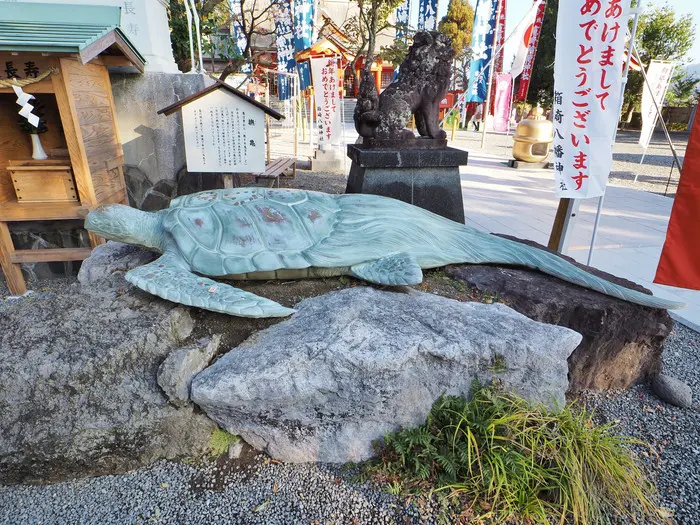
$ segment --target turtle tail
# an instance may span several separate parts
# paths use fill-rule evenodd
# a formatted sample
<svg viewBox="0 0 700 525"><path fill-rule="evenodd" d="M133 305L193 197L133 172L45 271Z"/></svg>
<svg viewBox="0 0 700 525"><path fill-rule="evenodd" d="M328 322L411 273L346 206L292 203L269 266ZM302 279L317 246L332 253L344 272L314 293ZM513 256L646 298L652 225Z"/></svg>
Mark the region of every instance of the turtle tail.
<svg viewBox="0 0 700 525"><path fill-rule="evenodd" d="M485 234L482 245L483 251L478 262L515 265L535 269L563 280L610 296L648 307L666 309L673 309L684 308L684 304L666 300L618 285L590 273L554 254L547 251L496 236Z"/></svg>

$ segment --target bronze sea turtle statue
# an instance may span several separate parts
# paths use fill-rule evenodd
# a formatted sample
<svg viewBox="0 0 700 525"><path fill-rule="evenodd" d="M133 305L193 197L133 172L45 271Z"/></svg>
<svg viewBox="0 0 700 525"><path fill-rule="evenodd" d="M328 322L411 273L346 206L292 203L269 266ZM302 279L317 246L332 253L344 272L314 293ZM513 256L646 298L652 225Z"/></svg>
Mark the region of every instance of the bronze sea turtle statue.
<svg viewBox="0 0 700 525"><path fill-rule="evenodd" d="M286 279L348 275L380 285L416 285L422 281L422 270L457 263L490 263L516 265L534 268L572 283L621 299L656 308L676 308L682 305L622 287L593 275L548 252L482 232L398 200L367 194L330 194L286 189L237 188L202 192L173 199L168 209L152 213L117 204L101 206L89 214L85 223L87 229L102 237L148 248L163 253L155 262L130 270L125 276L129 282L148 292L174 302L243 317L279 317L289 315L295 311L270 300L206 277L237 280L252 279Z"/></svg>

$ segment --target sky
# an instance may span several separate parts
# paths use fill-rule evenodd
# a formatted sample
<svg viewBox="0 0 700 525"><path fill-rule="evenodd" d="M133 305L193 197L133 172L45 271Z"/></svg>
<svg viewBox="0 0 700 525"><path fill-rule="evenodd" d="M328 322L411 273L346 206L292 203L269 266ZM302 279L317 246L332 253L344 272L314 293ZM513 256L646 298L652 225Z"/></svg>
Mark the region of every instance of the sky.
<svg viewBox="0 0 700 525"><path fill-rule="evenodd" d="M700 63L700 1L696 0L643 0L643 6L645 10L652 6L661 6L667 3L679 14L689 13L693 15L697 28L697 35L694 46L689 53L690 63ZM531 0L507 0L506 19L506 37L510 34L527 11L528 7L532 5ZM505 55L504 64L510 64L514 52L514 42L507 42L505 48ZM446 13L449 0L439 0L438 13L438 19L441 19ZM472 6L476 5L476 0L469 0ZM417 7L418 1L410 2Z"/></svg>

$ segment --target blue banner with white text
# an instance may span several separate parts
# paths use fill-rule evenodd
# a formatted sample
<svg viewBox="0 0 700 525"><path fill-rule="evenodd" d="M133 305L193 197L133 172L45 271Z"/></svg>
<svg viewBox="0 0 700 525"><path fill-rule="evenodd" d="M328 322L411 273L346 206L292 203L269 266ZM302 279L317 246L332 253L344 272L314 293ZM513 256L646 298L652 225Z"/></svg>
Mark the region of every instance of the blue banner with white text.
<svg viewBox="0 0 700 525"><path fill-rule="evenodd" d="M241 56L244 56L245 49L247 44L247 38L243 31L239 20L242 15L241 0L230 0L230 8L232 13L233 27L233 33L236 40L236 46ZM241 67L241 72L247 74L252 72L252 67L250 63L246 63Z"/></svg>
<svg viewBox="0 0 700 525"><path fill-rule="evenodd" d="M302 51L309 48L313 43L313 27L315 16L314 0L295 0L293 4L294 13L294 47L296 52Z"/></svg>
<svg viewBox="0 0 700 525"><path fill-rule="evenodd" d="M432 31L437 29L437 20L438 0L420 0L419 3L418 22L417 24L418 30Z"/></svg>
<svg viewBox="0 0 700 525"><path fill-rule="evenodd" d="M300 90L304 90L311 86L310 62L308 60L303 62L297 63L297 69L299 76L300 86Z"/></svg>
<svg viewBox="0 0 700 525"><path fill-rule="evenodd" d="M475 14L472 37L472 58L470 64L469 86L466 96L466 102L484 102L486 98L490 67L490 62L493 51L498 0L478 0Z"/></svg>
<svg viewBox="0 0 700 525"><path fill-rule="evenodd" d="M296 63L294 57L294 38L291 6L289 0L281 4L275 11L274 16L276 35L277 57L277 70L283 72L294 73ZM290 87L291 83L289 75L278 75L278 94L279 100L288 100L291 96Z"/></svg>
<svg viewBox="0 0 700 525"><path fill-rule="evenodd" d="M405 40L407 35L409 23L410 5L410 0L404 0L396 9L396 38L399 39Z"/></svg>

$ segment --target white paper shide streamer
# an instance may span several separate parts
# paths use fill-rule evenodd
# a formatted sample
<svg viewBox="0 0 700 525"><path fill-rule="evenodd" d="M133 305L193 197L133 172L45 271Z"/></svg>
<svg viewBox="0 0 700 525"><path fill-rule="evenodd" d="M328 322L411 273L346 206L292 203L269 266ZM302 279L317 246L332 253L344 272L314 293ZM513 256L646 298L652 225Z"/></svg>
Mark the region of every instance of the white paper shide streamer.
<svg viewBox="0 0 700 525"><path fill-rule="evenodd" d="M17 97L16 103L21 107L19 114L30 122L29 123L35 127L39 126L40 121L39 117L32 113L34 106L28 102L35 97L32 95L24 92L21 87L12 85L12 87Z"/></svg>

